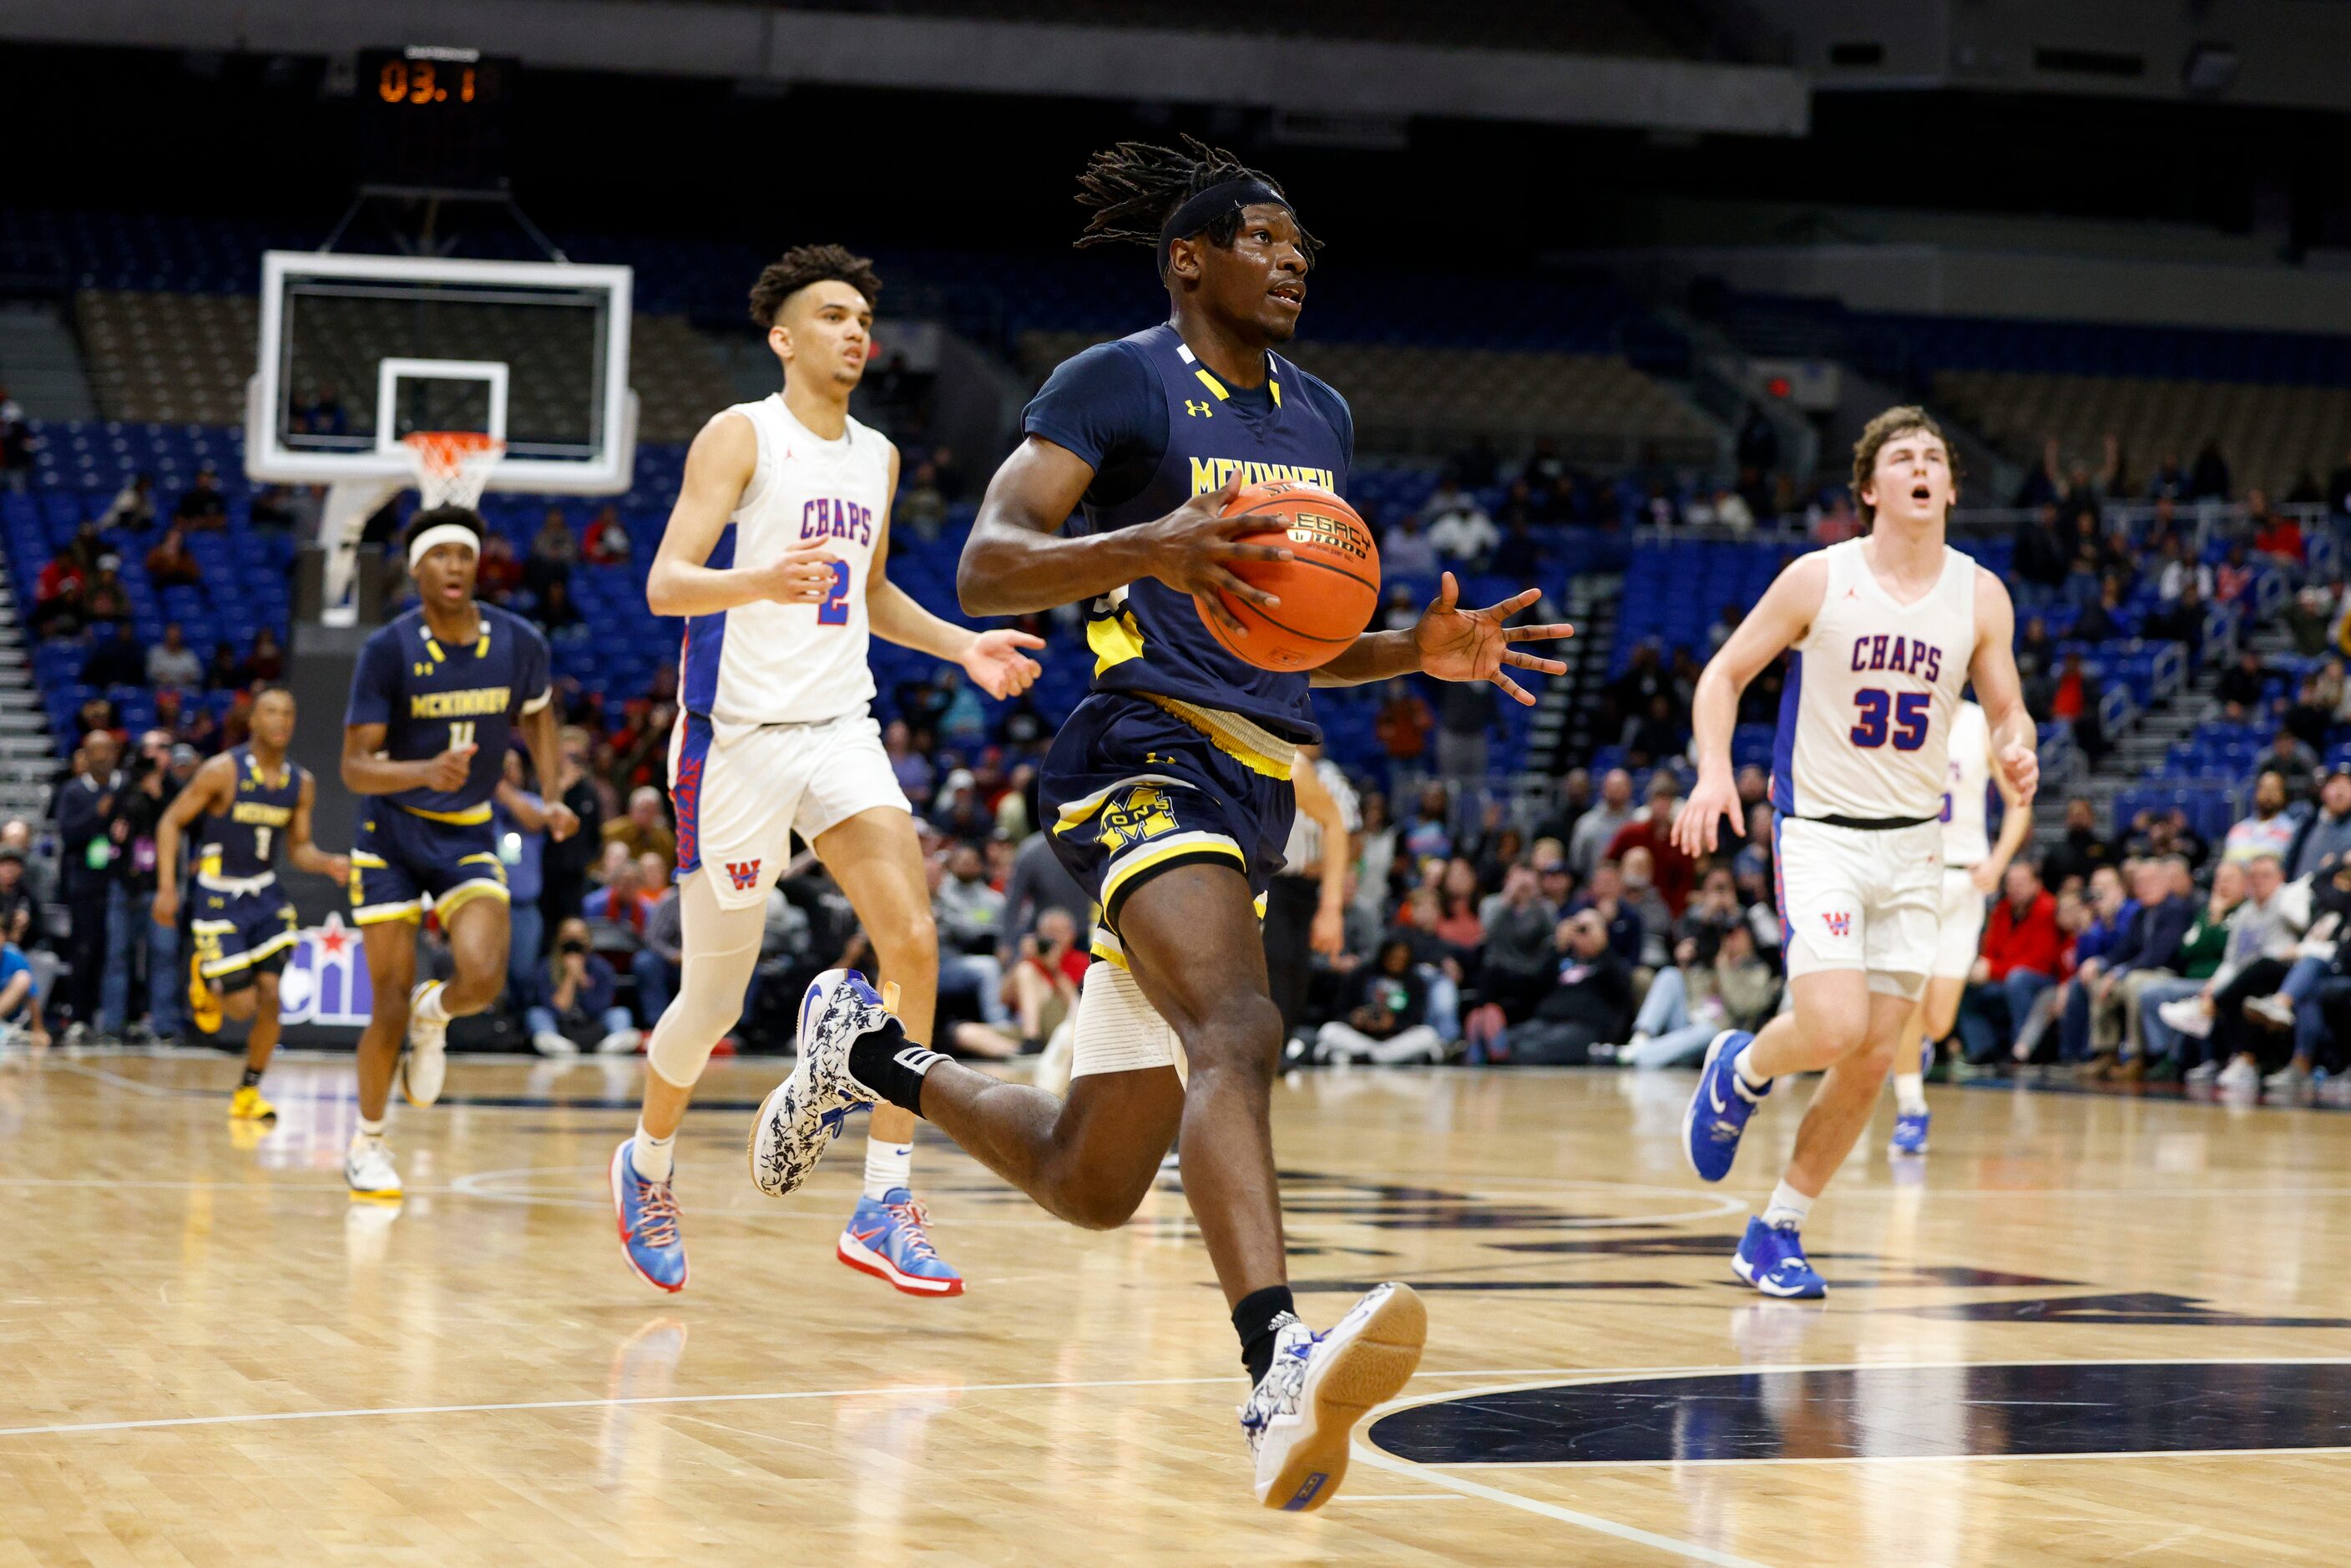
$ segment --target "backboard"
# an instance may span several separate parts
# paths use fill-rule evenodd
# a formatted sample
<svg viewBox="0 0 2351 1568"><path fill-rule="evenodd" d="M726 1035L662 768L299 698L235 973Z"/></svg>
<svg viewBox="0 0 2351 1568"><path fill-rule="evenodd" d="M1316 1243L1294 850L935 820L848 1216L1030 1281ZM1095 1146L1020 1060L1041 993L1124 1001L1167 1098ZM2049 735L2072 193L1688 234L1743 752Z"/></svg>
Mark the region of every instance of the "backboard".
<svg viewBox="0 0 2351 1568"><path fill-rule="evenodd" d="M507 453L489 480L493 489L601 495L626 490L632 478L636 403L628 386L632 269L622 267L271 251L265 255L257 370L247 393L247 472L256 482L399 486L413 475L400 438L416 430L478 430L504 440Z"/></svg>

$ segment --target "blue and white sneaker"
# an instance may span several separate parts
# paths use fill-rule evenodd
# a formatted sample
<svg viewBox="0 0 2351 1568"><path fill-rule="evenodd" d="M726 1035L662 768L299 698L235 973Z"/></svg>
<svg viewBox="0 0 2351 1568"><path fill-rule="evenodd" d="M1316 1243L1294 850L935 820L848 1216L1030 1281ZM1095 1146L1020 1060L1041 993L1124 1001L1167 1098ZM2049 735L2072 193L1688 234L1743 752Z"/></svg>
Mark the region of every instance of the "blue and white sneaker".
<svg viewBox="0 0 2351 1568"><path fill-rule="evenodd" d="M1760 1217L1752 1217L1731 1265L1738 1277L1768 1296L1791 1299L1816 1299L1825 1295L1825 1280L1808 1263L1797 1228L1768 1227Z"/></svg>
<svg viewBox="0 0 2351 1568"><path fill-rule="evenodd" d="M854 1108L873 1103L876 1097L850 1075L847 1063L850 1046L866 1033L898 1027L870 984L853 970L833 969L821 973L809 987L801 1003L798 1058L793 1072L765 1099L755 1120L747 1148L752 1181L770 1197L786 1197L803 1183Z"/></svg>
<svg viewBox="0 0 2351 1568"><path fill-rule="evenodd" d="M1771 1088L1768 1082L1761 1091L1751 1090L1738 1077L1735 1068L1738 1058L1755 1038L1750 1031L1738 1030L1719 1033L1708 1047L1698 1084L1685 1114L1683 1128L1685 1150L1692 1168L1704 1181L1719 1182L1730 1172L1745 1126L1755 1107Z"/></svg>
<svg viewBox="0 0 2351 1568"><path fill-rule="evenodd" d="M1913 1156L1925 1155L1928 1149L1928 1129L1931 1113L1923 1113L1916 1114L1898 1113L1889 1145L1890 1152L1896 1155Z"/></svg>
<svg viewBox="0 0 2351 1568"><path fill-rule="evenodd" d="M655 1182L643 1176L632 1166L633 1136L620 1143L609 1166L609 1178L620 1239L628 1264L638 1276L654 1287L674 1293L684 1288L689 1271L679 1227L679 1214L671 1180Z"/></svg>
<svg viewBox="0 0 2351 1568"><path fill-rule="evenodd" d="M1352 1428L1369 1410L1400 1394L1417 1366L1426 1333L1426 1312L1409 1285L1389 1282L1374 1287L1329 1331L1317 1336L1288 1312L1275 1319L1276 1346L1271 1365L1238 1414L1255 1463L1255 1495L1265 1507L1290 1511L1313 1511L1334 1496L1346 1473Z"/></svg>
<svg viewBox="0 0 2351 1568"><path fill-rule="evenodd" d="M964 1292L964 1279L935 1252L927 1236L928 1213L906 1188L898 1187L881 1199L862 1196L851 1220L837 1242L837 1258L848 1267L886 1281L901 1292L927 1296L956 1296Z"/></svg>

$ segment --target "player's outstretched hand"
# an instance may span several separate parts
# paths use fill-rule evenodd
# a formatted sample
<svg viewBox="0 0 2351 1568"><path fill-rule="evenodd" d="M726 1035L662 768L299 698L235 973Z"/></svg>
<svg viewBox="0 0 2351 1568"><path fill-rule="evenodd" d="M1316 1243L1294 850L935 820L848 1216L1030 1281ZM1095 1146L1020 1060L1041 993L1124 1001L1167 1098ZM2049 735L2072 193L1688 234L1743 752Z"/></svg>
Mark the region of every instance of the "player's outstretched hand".
<svg viewBox="0 0 2351 1568"><path fill-rule="evenodd" d="M452 747L427 761L424 766L424 788L447 793L462 789L467 780L477 746L470 744Z"/></svg>
<svg viewBox="0 0 2351 1568"><path fill-rule="evenodd" d="M1735 832L1744 834L1741 809L1734 779L1727 771L1719 773L1700 772L1699 779L1671 826L1671 841L1677 849L1693 859L1714 852L1719 841L1719 824L1727 819Z"/></svg>
<svg viewBox="0 0 2351 1568"><path fill-rule="evenodd" d="M2029 802L2036 795L2040 770L2034 747L2019 743L2000 748L1997 759L2003 772L2020 795L2020 803Z"/></svg>
<svg viewBox="0 0 2351 1568"><path fill-rule="evenodd" d="M168 929L175 927L180 905L176 888L166 889L159 886L152 902L152 915L155 925Z"/></svg>
<svg viewBox="0 0 2351 1568"><path fill-rule="evenodd" d="M1565 664L1513 650L1510 643L1562 640L1573 635L1573 627L1567 622L1507 627L1508 617L1538 601L1541 591L1531 588L1485 610L1465 611L1458 607L1458 586L1453 572L1443 573L1439 594L1422 614L1412 632L1422 671L1437 679L1460 682L1488 679L1522 705L1533 706L1536 698L1503 671L1506 665L1550 674L1564 674Z"/></svg>
<svg viewBox="0 0 2351 1568"><path fill-rule="evenodd" d="M959 661L967 673L990 697L1000 700L1021 694L1041 674L1041 665L1022 651L1045 647L1042 638L1006 628L977 633Z"/></svg>
<svg viewBox="0 0 2351 1568"><path fill-rule="evenodd" d="M1277 561L1292 559L1292 551L1276 545L1238 543L1237 535L1283 520L1279 516L1262 513L1236 517L1225 517L1221 512L1243 486L1238 468L1219 489L1192 497L1164 518L1144 526L1153 560L1150 575L1193 599L1202 617L1219 625L1228 635L1245 638L1249 632L1223 603L1219 591L1264 610L1279 607L1278 597L1246 583L1230 570L1231 562L1245 559Z"/></svg>
<svg viewBox="0 0 2351 1568"><path fill-rule="evenodd" d="M802 545L784 552L773 564L760 570L760 586L764 597L773 601L789 604L822 602L833 593L838 579L835 569L841 559L826 545Z"/></svg>
<svg viewBox="0 0 2351 1568"><path fill-rule="evenodd" d="M549 802L545 809L546 831L551 840L559 842L567 840L579 831L579 819L574 811L560 801Z"/></svg>

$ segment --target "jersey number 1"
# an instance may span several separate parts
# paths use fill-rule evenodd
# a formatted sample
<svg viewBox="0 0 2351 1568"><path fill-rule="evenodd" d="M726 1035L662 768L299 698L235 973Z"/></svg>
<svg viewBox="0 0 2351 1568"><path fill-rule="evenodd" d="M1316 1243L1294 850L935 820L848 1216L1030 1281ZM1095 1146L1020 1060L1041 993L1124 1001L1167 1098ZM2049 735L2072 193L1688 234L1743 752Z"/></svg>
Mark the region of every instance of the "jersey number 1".
<svg viewBox="0 0 2351 1568"><path fill-rule="evenodd" d="M849 596L851 591L852 573L850 563L836 560L832 565L834 580L829 595L818 604L817 621L820 625L847 625L849 619Z"/></svg>
<svg viewBox="0 0 2351 1568"><path fill-rule="evenodd" d="M1860 718L1849 734L1853 744L1868 749L1884 746L1889 738L1889 709L1893 719L1891 738L1896 750L1915 752L1924 745L1929 727L1932 693L1921 692L1893 694L1881 688L1865 688L1855 693Z"/></svg>

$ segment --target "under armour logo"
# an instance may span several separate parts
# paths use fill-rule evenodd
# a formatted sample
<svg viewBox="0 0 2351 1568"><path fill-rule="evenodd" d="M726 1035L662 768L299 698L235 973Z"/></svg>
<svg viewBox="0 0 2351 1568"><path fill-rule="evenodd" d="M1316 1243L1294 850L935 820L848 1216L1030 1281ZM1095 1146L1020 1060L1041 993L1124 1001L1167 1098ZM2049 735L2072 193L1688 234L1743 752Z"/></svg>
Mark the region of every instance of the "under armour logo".
<svg viewBox="0 0 2351 1568"><path fill-rule="evenodd" d="M749 889L758 882L762 862L755 859L746 862L726 862L726 869L736 889L739 891Z"/></svg>
<svg viewBox="0 0 2351 1568"><path fill-rule="evenodd" d="M1209 402L1187 399L1185 405L1189 415L1198 417L1213 417L1213 406Z"/></svg>
<svg viewBox="0 0 2351 1568"><path fill-rule="evenodd" d="M1834 937L1844 938L1851 934L1851 917L1849 913L1823 913L1823 917L1829 932Z"/></svg>

